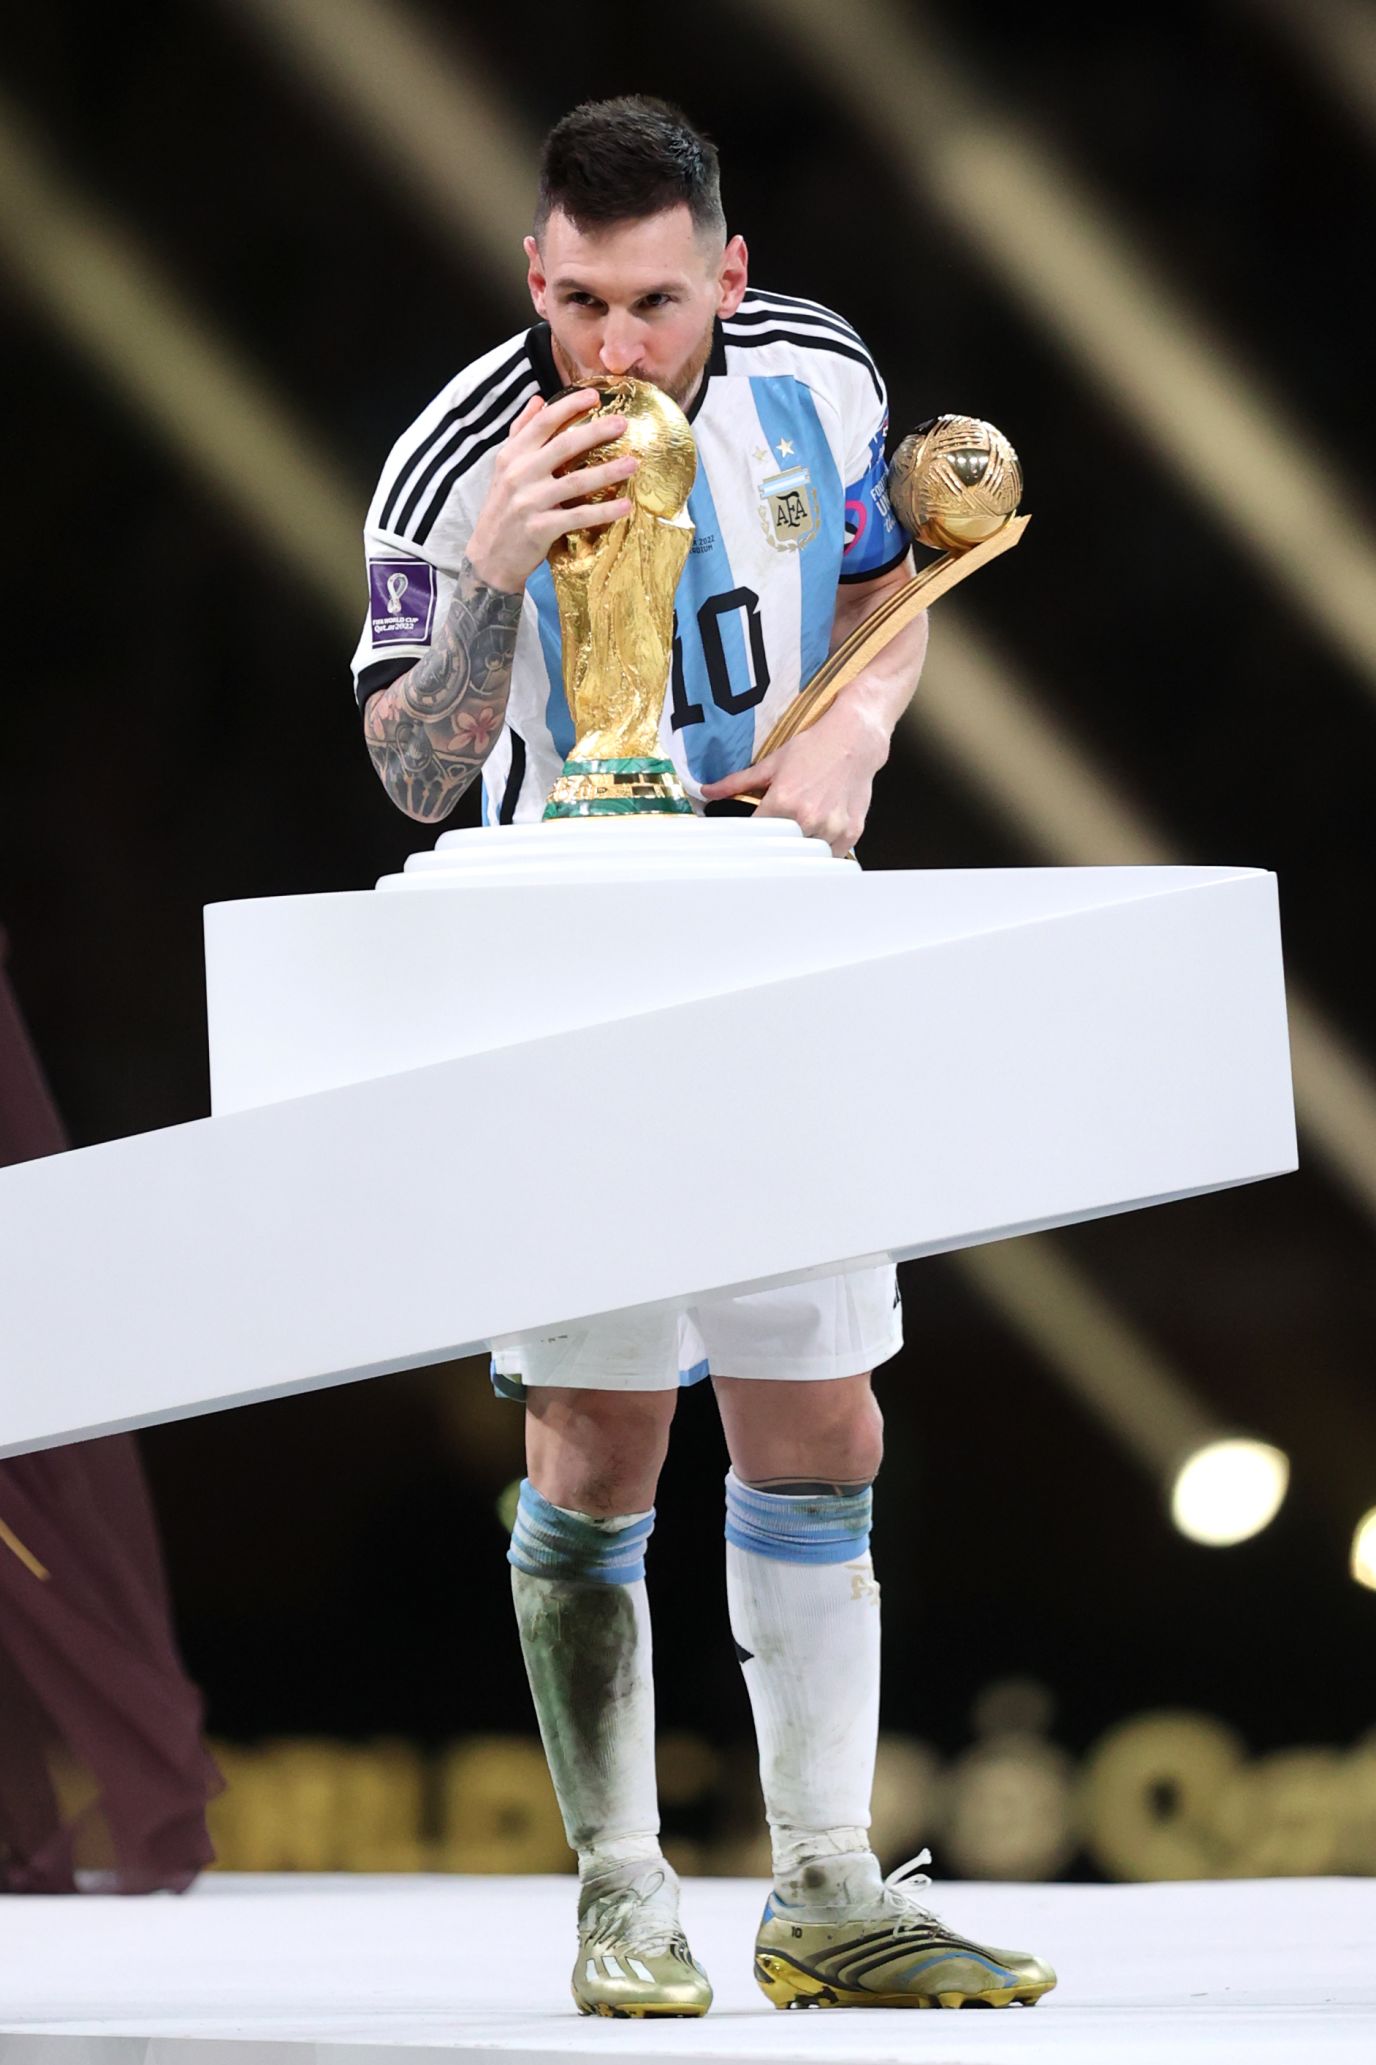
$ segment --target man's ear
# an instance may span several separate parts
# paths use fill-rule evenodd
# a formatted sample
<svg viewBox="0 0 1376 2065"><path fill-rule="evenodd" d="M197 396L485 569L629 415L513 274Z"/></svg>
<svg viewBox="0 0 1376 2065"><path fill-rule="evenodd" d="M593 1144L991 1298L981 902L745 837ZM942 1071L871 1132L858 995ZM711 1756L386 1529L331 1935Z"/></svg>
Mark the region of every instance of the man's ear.
<svg viewBox="0 0 1376 2065"><path fill-rule="evenodd" d="M728 318L736 312L745 294L748 282L748 252L743 236L735 235L726 243L719 271L719 296L716 313L720 318Z"/></svg>
<svg viewBox="0 0 1376 2065"><path fill-rule="evenodd" d="M528 263L528 286L535 309L542 318L546 316L546 280L537 240L532 234L524 238L524 248Z"/></svg>

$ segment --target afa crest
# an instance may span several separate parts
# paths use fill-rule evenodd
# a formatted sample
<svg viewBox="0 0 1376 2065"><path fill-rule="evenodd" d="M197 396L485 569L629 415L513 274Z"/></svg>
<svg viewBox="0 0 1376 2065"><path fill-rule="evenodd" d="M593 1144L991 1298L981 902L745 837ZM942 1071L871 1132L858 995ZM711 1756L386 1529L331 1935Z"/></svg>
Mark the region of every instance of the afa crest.
<svg viewBox="0 0 1376 2065"><path fill-rule="evenodd" d="M816 535L820 527L820 510L817 493L806 466L796 466L760 482L759 492L763 506L760 511L761 522L768 540L778 551L800 550Z"/></svg>

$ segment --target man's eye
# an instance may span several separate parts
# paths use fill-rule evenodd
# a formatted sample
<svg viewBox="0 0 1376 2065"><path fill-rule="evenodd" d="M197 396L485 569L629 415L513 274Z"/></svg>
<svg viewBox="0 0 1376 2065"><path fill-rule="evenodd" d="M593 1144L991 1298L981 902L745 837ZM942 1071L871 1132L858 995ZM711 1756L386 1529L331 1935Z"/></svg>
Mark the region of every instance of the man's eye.
<svg viewBox="0 0 1376 2065"><path fill-rule="evenodd" d="M664 293L654 293L642 297L641 306L648 308L656 308L670 305L673 297Z"/></svg>
<svg viewBox="0 0 1376 2065"><path fill-rule="evenodd" d="M565 297L568 304L581 307L591 307L595 305L594 297L583 291L573 291Z"/></svg>

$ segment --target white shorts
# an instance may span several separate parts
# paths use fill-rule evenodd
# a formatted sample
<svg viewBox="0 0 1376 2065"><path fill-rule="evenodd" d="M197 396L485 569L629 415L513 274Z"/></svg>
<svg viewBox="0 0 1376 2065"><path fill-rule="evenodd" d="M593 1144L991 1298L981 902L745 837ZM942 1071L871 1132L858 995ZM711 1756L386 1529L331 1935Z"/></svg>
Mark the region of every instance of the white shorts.
<svg viewBox="0 0 1376 2065"><path fill-rule="evenodd" d="M894 1266L881 1264L766 1292L704 1300L681 1312L673 1310L566 1328L548 1336L493 1343L493 1385L505 1396L519 1396L524 1385L636 1391L668 1390L714 1375L766 1380L828 1380L867 1372L896 1354L902 1345L901 1309Z"/></svg>

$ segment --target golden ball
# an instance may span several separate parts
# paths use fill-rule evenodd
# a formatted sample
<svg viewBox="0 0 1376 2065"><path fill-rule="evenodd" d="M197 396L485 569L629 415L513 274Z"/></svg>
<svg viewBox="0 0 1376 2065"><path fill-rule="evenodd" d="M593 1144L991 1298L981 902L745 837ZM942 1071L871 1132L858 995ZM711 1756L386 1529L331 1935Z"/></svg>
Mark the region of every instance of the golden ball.
<svg viewBox="0 0 1376 2065"><path fill-rule="evenodd" d="M914 430L899 444L888 473L888 495L896 515L912 537L939 549L962 552L994 535L1016 513L1022 493L1022 473L1015 449L997 428L979 419L943 414Z"/></svg>
<svg viewBox="0 0 1376 2065"><path fill-rule="evenodd" d="M636 379L609 377L577 383L578 389L595 392L600 398L591 416L625 416L628 427L624 433L597 446L567 472L575 472L583 465L600 464L629 451L642 461L637 472L625 482L595 493L589 500L628 495L654 517L671 517L684 507L693 486L697 468L695 440L685 414L669 396L654 384Z"/></svg>

